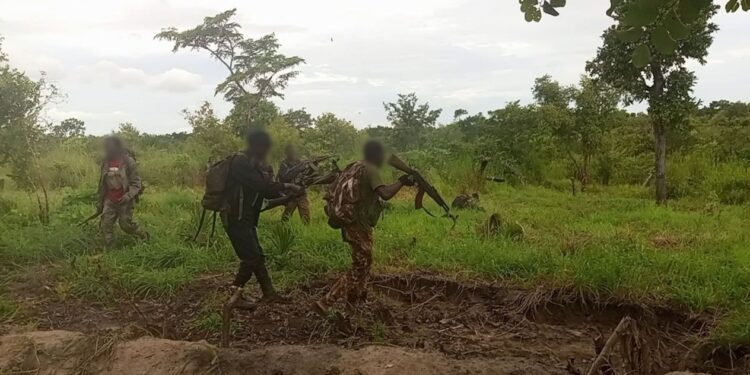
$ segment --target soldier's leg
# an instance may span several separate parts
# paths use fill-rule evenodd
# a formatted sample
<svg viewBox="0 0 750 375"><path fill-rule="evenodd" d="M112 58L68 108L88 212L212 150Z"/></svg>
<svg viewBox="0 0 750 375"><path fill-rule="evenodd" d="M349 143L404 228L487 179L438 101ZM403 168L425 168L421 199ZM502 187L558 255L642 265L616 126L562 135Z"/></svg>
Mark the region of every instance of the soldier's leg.
<svg viewBox="0 0 750 375"><path fill-rule="evenodd" d="M143 240L147 240L149 236L146 232L141 229L138 224L134 221L133 217L134 207L134 202L131 201L127 203L116 206L118 213L118 221L119 225L124 232Z"/></svg>
<svg viewBox="0 0 750 375"><path fill-rule="evenodd" d="M294 212L297 208L297 201L296 199L287 203L285 207L284 211L282 215L282 221L287 221L290 219Z"/></svg>
<svg viewBox="0 0 750 375"><path fill-rule="evenodd" d="M118 218L118 211L113 203L105 199L103 206L103 210L100 219L100 226L104 240L105 246L109 247L114 244L114 225Z"/></svg>
<svg viewBox="0 0 750 375"><path fill-rule="evenodd" d="M348 227L342 228L342 236L349 245L351 249L352 263L352 268L349 270L336 281L326 295L320 302L322 307L326 308L338 300L344 297L351 297L356 300L364 297L366 290L366 283L369 276L369 271L372 261L372 229L361 225L354 225Z"/></svg>
<svg viewBox="0 0 750 375"><path fill-rule="evenodd" d="M349 234L352 251L351 285L347 292L347 298L349 302L353 303L366 299L367 295L367 283L369 279L372 262L372 254L373 244L372 229L367 227L359 227L354 230L354 233Z"/></svg>
<svg viewBox="0 0 750 375"><path fill-rule="evenodd" d="M257 255L253 255L253 235L251 226L240 222L226 222L224 227L234 250L240 261L239 267L232 284L232 294L227 305L230 309L234 308L251 309L255 307L251 302L244 299L242 291L247 282L251 279L258 263Z"/></svg>
<svg viewBox="0 0 750 375"><path fill-rule="evenodd" d="M301 219L304 224L309 224L310 220L310 205L307 193L298 199L297 206L299 214Z"/></svg>

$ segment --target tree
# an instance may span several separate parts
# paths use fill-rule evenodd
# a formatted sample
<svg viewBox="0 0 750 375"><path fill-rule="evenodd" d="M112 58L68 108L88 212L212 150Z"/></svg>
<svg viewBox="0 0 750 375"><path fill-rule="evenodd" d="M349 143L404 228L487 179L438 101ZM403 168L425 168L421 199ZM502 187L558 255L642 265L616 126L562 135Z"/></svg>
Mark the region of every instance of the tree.
<svg viewBox="0 0 750 375"><path fill-rule="evenodd" d="M203 23L191 29L180 31L173 27L163 29L154 39L166 40L174 43L173 52L185 49L206 51L226 68L229 74L226 79L217 85L215 94L223 94L226 100L237 106L242 102L248 122L255 116L254 109L262 101L276 97L283 98L282 92L290 80L299 73L294 69L305 60L296 56L288 57L278 52L279 44L274 34L264 35L258 39L246 38L241 32L241 26L232 19L236 12L235 8L210 17L205 17Z"/></svg>
<svg viewBox="0 0 750 375"><path fill-rule="evenodd" d="M576 163L579 171L578 175L582 191L585 191L590 179L590 173L592 158L601 148L608 129L612 126L619 109L620 95L615 89L603 82L586 77L582 77L578 88L573 97L575 104L572 126L568 129L563 129L561 136L573 143L573 149L577 149L581 157L581 163Z"/></svg>
<svg viewBox="0 0 750 375"><path fill-rule="evenodd" d="M128 147L134 147L141 137L141 133L132 123L128 122L124 122L119 124L116 134L123 139Z"/></svg>
<svg viewBox="0 0 750 375"><path fill-rule="evenodd" d="M687 24L680 40L674 41L675 47L673 51L660 47L659 37L673 20L674 14L659 14L658 22L641 27L637 37L628 34L632 27L625 19L635 4L640 4L641 0L632 0L620 4L612 9L610 13L617 22L603 33L603 46L598 49L595 59L587 64L587 71L593 76L609 84L623 92L626 105L643 101L648 101L648 112L652 122L652 130L654 139L656 200L659 204L667 202L666 156L667 152L667 136L669 129L674 130L686 124L687 115L697 106L691 95L692 88L695 82L695 74L686 68L687 61L691 59L703 65L712 41L712 34L718 28L708 20L717 10L712 7L705 10L691 23ZM639 54L648 54L648 59L640 59Z"/></svg>
<svg viewBox="0 0 750 375"><path fill-rule="evenodd" d="M454 121L458 121L459 120L465 116L468 115L468 111L465 109L456 109L454 112Z"/></svg>
<svg viewBox="0 0 750 375"><path fill-rule="evenodd" d="M295 110L289 109L282 115L287 122L297 129L301 131L310 128L313 124L313 118L304 108Z"/></svg>
<svg viewBox="0 0 750 375"><path fill-rule="evenodd" d="M415 93L408 94L398 94L398 100L394 103L383 103L388 119L394 127L394 142L396 147L403 150L411 147L420 146L422 142L421 137L426 130L435 126L436 122L443 109L430 110L429 103L418 104L418 99Z"/></svg>
<svg viewBox="0 0 750 375"><path fill-rule="evenodd" d="M69 118L62 121L58 124L50 127L50 132L53 137L60 139L65 139L81 137L85 136L85 123L81 120L74 118Z"/></svg>
<svg viewBox="0 0 750 375"><path fill-rule="evenodd" d="M323 113L314 120L314 127L305 132L306 146L315 154L333 154L346 157L354 155L358 152L362 140L362 136L350 121L336 117L333 113Z"/></svg>
<svg viewBox="0 0 750 375"><path fill-rule="evenodd" d="M60 96L56 87L48 82L44 73L38 81L34 81L18 70L10 67L7 63L7 57L2 51L2 41L0 37L0 164L8 165L11 169L11 176L19 186L27 187L35 194L39 210L39 219L42 224L47 224L49 220L49 207L46 188L39 161L39 154L44 133L44 127L41 123L40 115L45 106Z"/></svg>
<svg viewBox="0 0 750 375"><path fill-rule="evenodd" d="M207 150L209 160L218 160L234 150L240 149L241 145L240 139L236 137L230 126L216 117L213 108L210 103L204 102L196 111L190 111L186 109L182 111L184 118L191 125L194 140Z"/></svg>

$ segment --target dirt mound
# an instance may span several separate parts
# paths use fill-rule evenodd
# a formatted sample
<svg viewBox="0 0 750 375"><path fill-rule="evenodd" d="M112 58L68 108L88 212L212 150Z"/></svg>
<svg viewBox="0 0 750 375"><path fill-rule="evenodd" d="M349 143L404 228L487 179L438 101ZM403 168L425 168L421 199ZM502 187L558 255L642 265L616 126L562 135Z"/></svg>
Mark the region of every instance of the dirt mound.
<svg viewBox="0 0 750 375"><path fill-rule="evenodd" d="M401 348L382 346L370 346L357 350L350 350L332 345L301 345L275 346L249 351L217 348L204 342L193 342L175 341L145 337L130 341L122 341L115 337L90 336L66 331L46 331L0 337L0 373L26 373L62 375L87 373L124 375L137 374L264 374L275 375L308 374L336 375L353 374L483 374L562 374L561 370L521 360L514 361L485 359L456 360L434 353L424 353Z"/></svg>

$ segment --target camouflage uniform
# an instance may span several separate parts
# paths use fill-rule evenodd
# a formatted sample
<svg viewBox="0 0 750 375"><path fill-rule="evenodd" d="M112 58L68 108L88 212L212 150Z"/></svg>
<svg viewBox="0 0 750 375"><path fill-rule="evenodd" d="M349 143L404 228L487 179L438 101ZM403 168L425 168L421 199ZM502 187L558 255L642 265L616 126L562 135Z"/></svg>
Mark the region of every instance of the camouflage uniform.
<svg viewBox="0 0 750 375"><path fill-rule="evenodd" d="M309 200L307 194L304 194L298 198L291 201L286 204L285 209L282 215L282 220L286 221L290 219L296 209L299 211L299 215L303 223L308 224L310 221L310 205Z"/></svg>
<svg viewBox="0 0 750 375"><path fill-rule="evenodd" d="M282 220L285 221L289 220L293 214L295 210L298 210L301 219L303 223L308 224L310 221L310 206L307 194L304 194L298 198L288 202L282 215ZM279 172L277 180L284 183L295 183L287 175L289 171L299 165L302 161L298 160L293 160L287 159L282 161L279 167Z"/></svg>
<svg viewBox="0 0 750 375"><path fill-rule="evenodd" d="M373 239L373 229L379 219L382 208L382 204L376 190L379 187L384 185L375 166L367 165L366 171L362 177L360 192L360 199L356 209L359 214L356 221L341 228L342 238L351 248L352 268L339 278L334 284L321 302L325 305L329 305L344 297L350 302L357 302L365 299L367 295L366 285L370 275L370 270L372 263Z"/></svg>
<svg viewBox="0 0 750 375"><path fill-rule="evenodd" d="M124 232L142 239L148 239L148 234L140 229L138 225L133 219L134 206L142 189L142 185L135 160L127 155L123 155L117 168L111 168L108 161L104 161L101 166L101 176L99 186L99 200L102 211L100 224L106 245L111 246L114 240L114 225L117 221ZM112 202L107 196L107 192L113 189L122 189L123 195L119 202Z"/></svg>

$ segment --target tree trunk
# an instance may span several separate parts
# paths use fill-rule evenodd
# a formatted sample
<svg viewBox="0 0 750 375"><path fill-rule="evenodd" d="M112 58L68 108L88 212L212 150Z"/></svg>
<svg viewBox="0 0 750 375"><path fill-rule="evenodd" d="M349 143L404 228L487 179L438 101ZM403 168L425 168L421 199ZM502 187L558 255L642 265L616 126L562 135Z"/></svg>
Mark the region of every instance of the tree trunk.
<svg viewBox="0 0 750 375"><path fill-rule="evenodd" d="M579 175L581 187L581 192L586 192L589 181L589 174L591 157L592 156L584 152L582 159L581 169L580 167Z"/></svg>
<svg viewBox="0 0 750 375"><path fill-rule="evenodd" d="M666 129L663 124L656 122L652 123L655 145L655 176L656 200L657 204L666 204L668 196L667 190L666 167L666 158L667 138Z"/></svg>
<svg viewBox="0 0 750 375"><path fill-rule="evenodd" d="M666 82L661 66L657 63L652 63L650 66L653 79L653 84L650 89L649 108L649 114L651 117L654 140L655 161L654 176L656 195L656 203L661 205L666 204L667 200L666 158L667 138L663 109L661 106L661 98L663 95Z"/></svg>

